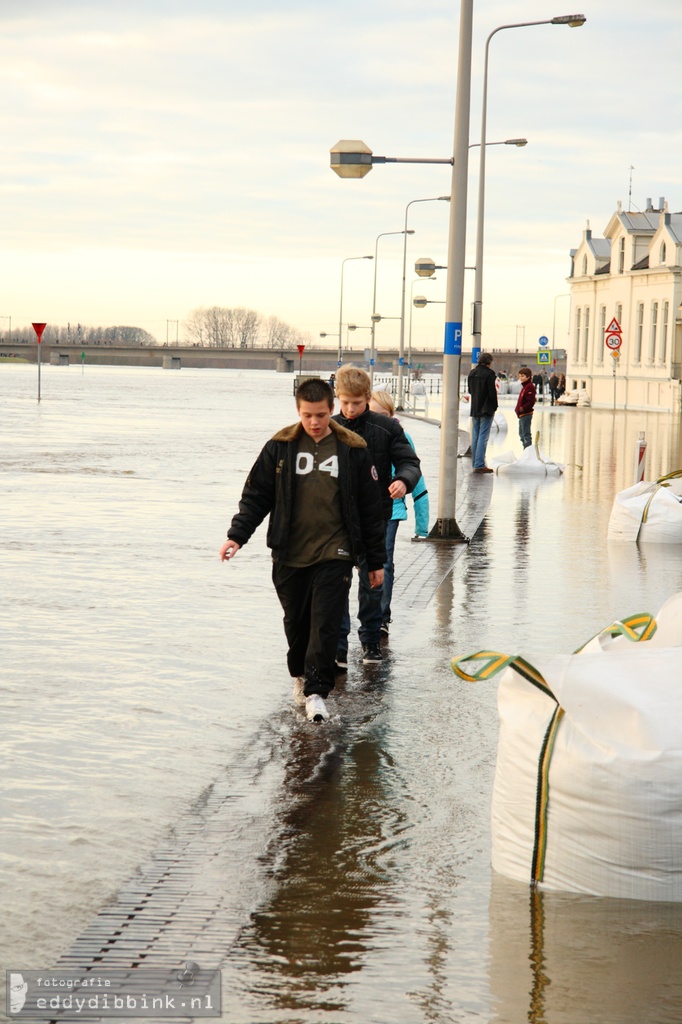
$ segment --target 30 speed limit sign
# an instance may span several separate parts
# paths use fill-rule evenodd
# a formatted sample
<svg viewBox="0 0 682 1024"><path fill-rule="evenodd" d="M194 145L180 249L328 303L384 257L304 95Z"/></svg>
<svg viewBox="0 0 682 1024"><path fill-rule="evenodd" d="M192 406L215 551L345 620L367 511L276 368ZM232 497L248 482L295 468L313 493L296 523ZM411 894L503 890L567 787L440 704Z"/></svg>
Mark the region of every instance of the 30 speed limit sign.
<svg viewBox="0 0 682 1024"><path fill-rule="evenodd" d="M621 347L622 343L622 339L621 334L611 333L606 335L605 343L608 348L612 350L617 350Z"/></svg>

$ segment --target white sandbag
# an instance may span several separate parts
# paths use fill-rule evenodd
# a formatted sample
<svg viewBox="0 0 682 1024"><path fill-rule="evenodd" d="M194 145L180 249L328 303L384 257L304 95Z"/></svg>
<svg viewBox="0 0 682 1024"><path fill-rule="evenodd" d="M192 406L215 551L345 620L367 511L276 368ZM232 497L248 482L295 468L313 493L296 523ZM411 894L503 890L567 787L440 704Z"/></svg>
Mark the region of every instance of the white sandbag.
<svg viewBox="0 0 682 1024"><path fill-rule="evenodd" d="M531 445L524 449L518 458L511 452L506 452L501 455L490 460L490 466L497 473L501 475L540 476L558 476L565 470L565 465L559 464L549 459L545 459L540 455L537 445Z"/></svg>
<svg viewBox="0 0 682 1024"><path fill-rule="evenodd" d="M682 646L678 642L682 627L682 597L678 595L661 609L663 637L653 644L657 622L648 615L634 616L607 629L607 644L591 642L577 654L527 661L486 652L453 661L453 670L464 679L484 679L503 669L498 692L500 731L492 805L492 867L504 876L552 890L633 899L682 902ZM614 641L619 632L638 642ZM473 673L462 666L478 663L479 668Z"/></svg>
<svg viewBox="0 0 682 1024"><path fill-rule="evenodd" d="M614 499L606 538L611 541L674 544L682 543L682 473L677 471L653 482L642 481L618 493Z"/></svg>

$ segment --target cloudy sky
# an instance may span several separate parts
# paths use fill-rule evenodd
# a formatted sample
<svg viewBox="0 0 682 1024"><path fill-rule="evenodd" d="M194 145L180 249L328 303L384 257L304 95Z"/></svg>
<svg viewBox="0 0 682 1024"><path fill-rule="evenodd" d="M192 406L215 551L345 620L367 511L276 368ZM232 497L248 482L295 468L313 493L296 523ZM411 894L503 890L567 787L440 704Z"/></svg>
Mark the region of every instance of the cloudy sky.
<svg viewBox="0 0 682 1024"><path fill-rule="evenodd" d="M407 202L450 193L448 165L378 165L361 181L342 181L329 168L329 148L341 138L362 139L377 155L434 158L452 154L459 26L458 0L363 0L183 0L3 0L0 4L0 205L0 334L33 321L141 325L161 340L197 306L245 306L280 318L313 337L338 330L341 260L374 253L378 234L402 230ZM679 63L682 23L681 0L574 0L565 5L547 0L475 0L471 125L471 142L479 140L484 39L498 25L580 11L589 19L582 29L541 26L499 32L491 43L487 139L529 138L525 149L500 146L487 149L484 345L490 347L524 342L530 352L542 333L566 339L568 251L579 244L586 222L600 236L619 199L636 209L664 195L674 211L682 210L682 80ZM408 262L424 256L446 262L449 205L435 202L410 207ZM377 310L388 318L400 314L402 239L397 235L379 240ZM344 320L369 325L375 265L362 259L344 265ZM436 302L413 314L413 344L442 345L444 306ZM473 148L470 165L467 265L473 264L478 152ZM398 324L387 319L376 331L379 347L397 340ZM445 272L438 281L414 290L438 301L445 296ZM465 347L474 274L468 272L465 300Z"/></svg>

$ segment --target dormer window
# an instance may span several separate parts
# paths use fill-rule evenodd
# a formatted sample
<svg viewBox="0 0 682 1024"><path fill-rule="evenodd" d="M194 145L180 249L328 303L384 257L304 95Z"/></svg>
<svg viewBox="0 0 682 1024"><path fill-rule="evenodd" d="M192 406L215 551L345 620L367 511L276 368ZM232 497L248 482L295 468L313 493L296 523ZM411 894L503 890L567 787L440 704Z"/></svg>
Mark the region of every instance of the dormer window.
<svg viewBox="0 0 682 1024"><path fill-rule="evenodd" d="M621 274L624 272L625 260L625 238L621 237L619 244L618 267L618 273Z"/></svg>
<svg viewBox="0 0 682 1024"><path fill-rule="evenodd" d="M666 261L666 244L664 240L660 245L659 262L661 265L665 265Z"/></svg>
<svg viewBox="0 0 682 1024"><path fill-rule="evenodd" d="M582 265L582 275L585 276L587 275L587 256L583 254Z"/></svg>

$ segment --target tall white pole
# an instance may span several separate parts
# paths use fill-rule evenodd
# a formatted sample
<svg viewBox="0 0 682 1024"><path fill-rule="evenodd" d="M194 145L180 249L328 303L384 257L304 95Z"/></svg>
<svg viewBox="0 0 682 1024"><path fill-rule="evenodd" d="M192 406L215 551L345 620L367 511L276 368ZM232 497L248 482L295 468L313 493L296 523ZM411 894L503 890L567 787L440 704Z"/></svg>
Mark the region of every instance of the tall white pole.
<svg viewBox="0 0 682 1024"><path fill-rule="evenodd" d="M472 40L473 0L461 0L460 28L457 88L449 237L443 375L443 394L438 518L430 536L435 539L464 541L464 537L456 522L456 498L459 416L459 392L462 339L466 229Z"/></svg>
<svg viewBox="0 0 682 1024"><path fill-rule="evenodd" d="M484 233L485 186L487 107L489 48L493 36L502 30L554 24L578 27L586 22L583 15L566 15L543 20L521 23L516 23L498 26L489 35L486 39L483 81L480 152L478 193L474 299L473 310L472 348L480 350L482 330L482 288Z"/></svg>
<svg viewBox="0 0 682 1024"><path fill-rule="evenodd" d="M339 322L338 365L339 368L342 364L342 347L343 299L344 275L344 264L350 260L372 260L373 258L370 254L369 256L349 257L342 260L341 269L340 302ZM347 343L346 347L348 347L348 338Z"/></svg>
<svg viewBox="0 0 682 1024"><path fill-rule="evenodd" d="M400 326L399 352L397 382L397 410L403 410L403 382L405 346L405 312L406 290L406 270L407 238L412 232L408 232L408 215L409 207L415 203L437 201L450 201L449 195L429 198L413 200L406 205L405 212L403 259Z"/></svg>
<svg viewBox="0 0 682 1024"><path fill-rule="evenodd" d="M403 234L406 232L400 231L394 231L381 233L376 237L374 261L375 262L374 273L373 300L372 309L371 332L370 363L370 380L373 385L375 357L375 328L377 280L378 256L378 244L380 238L389 235Z"/></svg>

